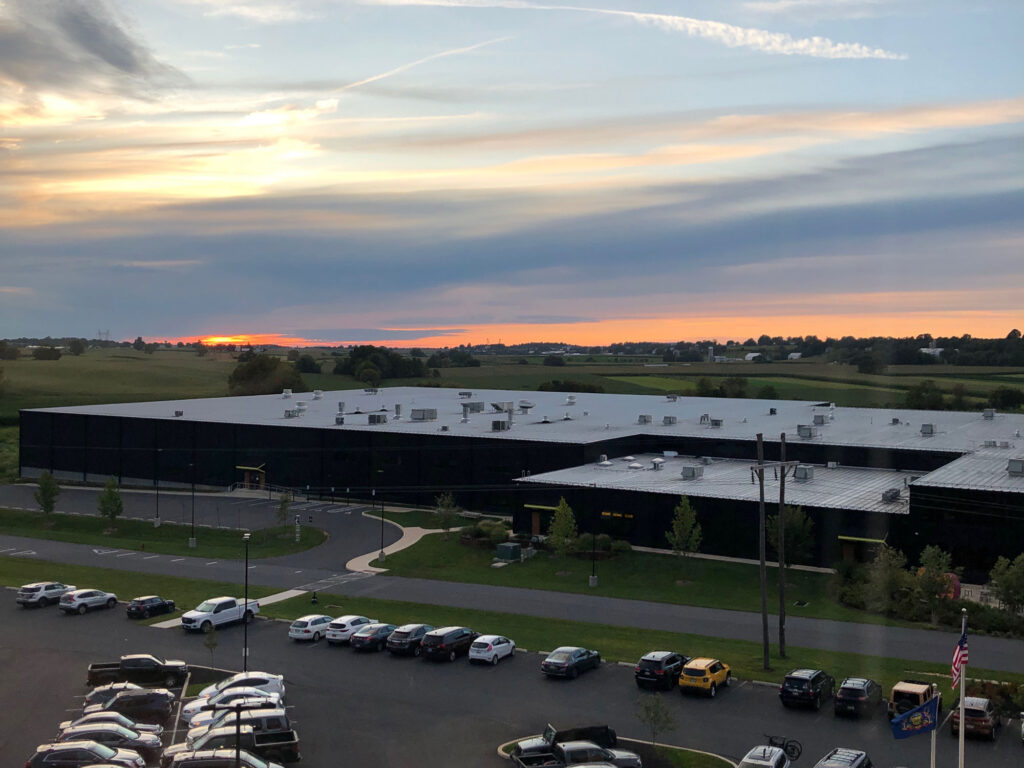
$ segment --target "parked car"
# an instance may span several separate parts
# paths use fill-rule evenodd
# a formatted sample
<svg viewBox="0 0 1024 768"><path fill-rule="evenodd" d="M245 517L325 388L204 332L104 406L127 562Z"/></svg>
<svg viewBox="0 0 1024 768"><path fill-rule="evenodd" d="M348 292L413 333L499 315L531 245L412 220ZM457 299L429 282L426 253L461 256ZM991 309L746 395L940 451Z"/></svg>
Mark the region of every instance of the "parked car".
<svg viewBox="0 0 1024 768"><path fill-rule="evenodd" d="M879 710L882 699L882 691L879 685L871 679L851 677L844 680L835 693L834 704L834 714L859 716L873 714Z"/></svg>
<svg viewBox="0 0 1024 768"><path fill-rule="evenodd" d="M293 730L289 730L276 733L256 733L251 725L239 725L237 729L233 726L212 729L193 740L186 740L165 749L160 759L161 766L168 766L176 755L185 752L223 748L233 748L237 745L241 748L264 759L278 761L284 763L300 761L301 757L297 732Z"/></svg>
<svg viewBox="0 0 1024 768"><path fill-rule="evenodd" d="M410 655L419 656L422 650L421 643L425 634L433 630L433 626L425 624L406 624L400 626L388 637L387 650L393 654L400 655Z"/></svg>
<svg viewBox="0 0 1024 768"><path fill-rule="evenodd" d="M138 690L124 690L118 693L114 697L102 704L92 704L85 707L82 715L87 715L101 711L109 711L118 712L134 720L148 723L163 724L170 716L175 697L173 693L165 689L140 689Z"/></svg>
<svg viewBox="0 0 1024 768"><path fill-rule="evenodd" d="M514 756L544 753L550 753L553 745L557 743L573 741L589 741L607 748L614 747L617 743L617 736L615 731L606 725L585 726L559 730L549 723L546 727L542 735L522 740L516 743L510 752Z"/></svg>
<svg viewBox="0 0 1024 768"><path fill-rule="evenodd" d="M328 626L326 637L330 644L340 644L348 642L351 635L363 626L372 623L377 623L375 619L371 619L364 616L356 615L344 615L333 620Z"/></svg>
<svg viewBox="0 0 1024 768"><path fill-rule="evenodd" d="M235 711L229 710L219 713L220 717L212 721L209 725L190 728L185 738L195 740L216 728L235 726L237 720L238 726L249 725L255 733L267 734L272 733L282 733L293 729L283 708L260 708L242 711L237 719Z"/></svg>
<svg viewBox="0 0 1024 768"><path fill-rule="evenodd" d="M223 596L206 600L194 609L183 614L181 618L182 627L187 631L194 631L209 632L214 628L237 622L249 622L261 610L258 601L249 599L248 604L241 599L232 597Z"/></svg>
<svg viewBox="0 0 1024 768"><path fill-rule="evenodd" d="M144 768L145 762L139 754L131 750L113 748L86 740L46 744L38 746L35 753L26 763L26 768L77 768L99 764L120 766L122 768Z"/></svg>
<svg viewBox="0 0 1024 768"><path fill-rule="evenodd" d="M236 768L236 756L239 763L246 768L284 768L280 764L266 761L245 750L225 749L220 749L183 752L175 755L169 764L167 768Z"/></svg>
<svg viewBox="0 0 1024 768"><path fill-rule="evenodd" d="M211 705L205 704L189 718L189 730L213 727L237 711L244 713L262 710L282 710L279 700L278 703L263 694L255 697L237 698L222 708L207 708Z"/></svg>
<svg viewBox="0 0 1024 768"><path fill-rule="evenodd" d="M288 637L296 641L305 640L311 640L316 643L326 634L328 626L332 621L332 617L320 614L313 614L299 617L289 625Z"/></svg>
<svg viewBox="0 0 1024 768"><path fill-rule="evenodd" d="M740 762L736 768L791 768L791 762L782 748L774 746L759 746L750 750Z"/></svg>
<svg viewBox="0 0 1024 768"><path fill-rule="evenodd" d="M16 602L26 608L31 607L44 607L50 604L57 604L65 593L76 590L75 586L52 581L27 584L20 587L16 596Z"/></svg>
<svg viewBox="0 0 1024 768"><path fill-rule="evenodd" d="M468 656L470 662L485 662L495 666L501 658L512 658L515 653L515 642L503 636L493 635L479 635L471 645Z"/></svg>
<svg viewBox="0 0 1024 768"><path fill-rule="evenodd" d="M635 681L638 687L652 686L664 688L668 691L677 685L683 666L691 658L678 653L666 651L651 651L643 656L638 662L634 669Z"/></svg>
<svg viewBox="0 0 1024 768"><path fill-rule="evenodd" d="M162 684L170 689L183 684L188 674L187 664L182 660L167 660L148 654L131 654L122 656L118 662L96 663L89 665L87 672L87 685L100 685L115 681L125 681L143 684Z"/></svg>
<svg viewBox="0 0 1024 768"><path fill-rule="evenodd" d="M141 596L133 598L128 604L126 610L127 618L137 618L146 619L156 615L171 613L175 611L175 604L173 600L165 599L159 596L153 595Z"/></svg>
<svg viewBox="0 0 1024 768"><path fill-rule="evenodd" d="M395 624L373 623L364 626L350 636L349 643L354 650L361 650L382 651L386 647L387 639L396 628Z"/></svg>
<svg viewBox="0 0 1024 768"><path fill-rule="evenodd" d="M458 656L467 654L472 643L478 637L478 633L466 627L451 626L435 629L425 634L421 643L422 653L425 658L436 659L445 658L453 662Z"/></svg>
<svg viewBox="0 0 1024 768"><path fill-rule="evenodd" d="M787 674L779 689L779 697L782 704L786 707L797 705L809 706L819 710L824 700L833 697L835 687L834 678L821 670L809 669L796 669Z"/></svg>
<svg viewBox="0 0 1024 768"><path fill-rule="evenodd" d="M843 748L836 748L822 758L815 764L814 768L873 768L873 764L865 752L859 750Z"/></svg>
<svg viewBox="0 0 1024 768"><path fill-rule="evenodd" d="M1000 716L993 705L991 699L967 696L964 701L964 707L965 735L982 736L992 741L996 740L998 732L1002 724ZM958 706L953 709L951 720L951 733L955 736L959 735L960 712Z"/></svg>
<svg viewBox="0 0 1024 768"><path fill-rule="evenodd" d="M513 756L513 763L520 766L575 766L594 765L609 765L618 768L642 768L642 760L636 753L624 750L604 748L590 741L569 741L552 744L548 753L522 753Z"/></svg>
<svg viewBox="0 0 1024 768"><path fill-rule="evenodd" d="M96 687L85 696L85 705L102 704L107 702L120 692L127 690L141 690L141 686L137 684L129 682L116 682Z"/></svg>
<svg viewBox="0 0 1024 768"><path fill-rule="evenodd" d="M89 609L104 608L113 608L117 603L116 594L94 589L77 589L65 593L60 597L59 608L66 613L72 613L85 614Z"/></svg>
<svg viewBox="0 0 1024 768"><path fill-rule="evenodd" d="M161 736L151 733L131 730L115 723L88 723L70 727L62 732L58 739L59 742L89 740L116 749L128 749L139 753L146 762L153 762L158 758L162 750Z"/></svg>
<svg viewBox="0 0 1024 768"><path fill-rule="evenodd" d="M161 725L155 724L139 723L118 712L100 711L88 715L84 715L72 721L63 721L58 726L58 734L68 728L79 725L106 722L114 723L135 731L151 733L160 736L164 730Z"/></svg>
<svg viewBox="0 0 1024 768"><path fill-rule="evenodd" d="M719 688L723 686L727 687L731 685L731 668L726 664L716 659L704 657L690 659L684 666L678 681L678 686L682 694L695 691L706 693L709 697L714 698Z"/></svg>
<svg viewBox="0 0 1024 768"><path fill-rule="evenodd" d="M248 671L235 674L203 689L198 693L198 698L206 698L228 689L242 686L254 688L270 693L277 693L283 700L285 696L285 687L283 676L260 671Z"/></svg>
<svg viewBox="0 0 1024 768"><path fill-rule="evenodd" d="M239 699L262 699L280 706L282 700L279 694L265 691L257 688L246 686L238 686L228 688L209 697L197 698L182 707L180 714L181 720L189 724L194 716L203 711L210 711L203 708L212 706L223 707L229 706Z"/></svg>
<svg viewBox="0 0 1024 768"><path fill-rule="evenodd" d="M575 679L581 672L591 669L597 669L600 665L600 655L597 651L578 647L565 646L554 649L541 663L541 672L549 677L564 677Z"/></svg>
<svg viewBox="0 0 1024 768"><path fill-rule="evenodd" d="M907 712L920 706L934 698L938 697L938 710L942 712L942 693L936 683L914 680L903 680L896 683L892 688L887 705L887 713L890 720L899 715Z"/></svg>

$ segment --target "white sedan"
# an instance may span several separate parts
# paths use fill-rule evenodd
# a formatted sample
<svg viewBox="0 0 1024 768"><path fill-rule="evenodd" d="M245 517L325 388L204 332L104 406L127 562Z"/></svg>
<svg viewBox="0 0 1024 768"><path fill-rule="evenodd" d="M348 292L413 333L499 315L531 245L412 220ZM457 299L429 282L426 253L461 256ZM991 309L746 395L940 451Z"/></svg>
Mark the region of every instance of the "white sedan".
<svg viewBox="0 0 1024 768"><path fill-rule="evenodd" d="M344 615L330 622L327 629L326 638L330 644L344 643L348 641L352 635L362 627L368 624L377 623L375 619L368 618L364 616L354 615Z"/></svg>
<svg viewBox="0 0 1024 768"><path fill-rule="evenodd" d="M515 652L515 643L506 637L495 635L480 635L470 646L468 657L470 662L485 662L496 665L501 658L513 657Z"/></svg>
<svg viewBox="0 0 1024 768"><path fill-rule="evenodd" d="M317 642L326 634L328 626L333 620L332 616L322 615L306 615L292 622L289 628L288 637L296 641L303 640L310 640Z"/></svg>
<svg viewBox="0 0 1024 768"><path fill-rule="evenodd" d="M87 610L104 607L113 608L117 603L116 594L94 589L79 589L63 593L59 602L59 608L66 613L72 613L85 614Z"/></svg>
<svg viewBox="0 0 1024 768"><path fill-rule="evenodd" d="M193 717L204 710L204 707L213 706L226 706L231 704L239 698L265 699L276 704L280 703L281 697L278 693L266 692L250 686L239 686L228 688L209 697L196 699L183 706L181 712L181 719L186 723L190 723Z"/></svg>
<svg viewBox="0 0 1024 768"><path fill-rule="evenodd" d="M218 709L201 709L193 715L189 722L189 730L210 727L213 723L218 723L234 711L237 706L240 710L261 709L275 709L274 705L264 696L237 699L233 701L230 708Z"/></svg>
<svg viewBox="0 0 1024 768"><path fill-rule="evenodd" d="M248 671L235 674L213 685L208 686L200 691L198 698L207 698L215 694L232 688L241 687L255 688L264 693L276 693L283 699L285 695L285 688L283 676L257 671Z"/></svg>

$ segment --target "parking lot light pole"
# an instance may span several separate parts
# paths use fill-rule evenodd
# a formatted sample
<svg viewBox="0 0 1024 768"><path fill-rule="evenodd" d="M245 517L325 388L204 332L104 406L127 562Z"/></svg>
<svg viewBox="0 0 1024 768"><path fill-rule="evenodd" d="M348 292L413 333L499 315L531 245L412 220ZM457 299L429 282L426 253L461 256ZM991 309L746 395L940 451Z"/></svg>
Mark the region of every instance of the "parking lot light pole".
<svg viewBox="0 0 1024 768"><path fill-rule="evenodd" d="M250 533L243 533L243 539L245 551L244 564L245 562L244 585L243 630L243 672L247 672L248 648L247 637L248 621L246 618L248 610L248 562Z"/></svg>

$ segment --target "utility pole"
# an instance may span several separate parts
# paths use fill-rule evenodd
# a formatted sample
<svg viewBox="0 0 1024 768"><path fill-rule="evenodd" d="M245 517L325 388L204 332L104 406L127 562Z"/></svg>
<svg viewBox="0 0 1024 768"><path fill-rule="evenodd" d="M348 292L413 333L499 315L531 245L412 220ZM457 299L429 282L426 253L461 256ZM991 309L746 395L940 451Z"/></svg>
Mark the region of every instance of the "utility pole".
<svg viewBox="0 0 1024 768"><path fill-rule="evenodd" d="M763 669L770 670L768 617L767 610L766 557L766 521L764 484L765 480L763 435L759 432L756 437L757 443L757 473L759 480L759 522L758 526L759 540L760 586L762 623L763 659Z"/></svg>
<svg viewBox="0 0 1024 768"><path fill-rule="evenodd" d="M780 436L780 460L779 464L780 490L778 520L778 534L779 610L779 625L778 632L779 654L782 659L786 658L785 634L786 608L786 601L785 592L786 588L785 547L785 481L788 470L785 453L786 449L786 437L784 431Z"/></svg>

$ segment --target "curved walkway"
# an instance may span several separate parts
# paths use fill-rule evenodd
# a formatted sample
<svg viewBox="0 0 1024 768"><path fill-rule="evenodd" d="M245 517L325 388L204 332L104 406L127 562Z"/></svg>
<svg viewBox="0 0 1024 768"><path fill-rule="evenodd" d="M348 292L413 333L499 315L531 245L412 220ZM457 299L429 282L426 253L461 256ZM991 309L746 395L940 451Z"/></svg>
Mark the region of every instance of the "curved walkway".
<svg viewBox="0 0 1024 768"><path fill-rule="evenodd" d="M407 548L413 545L426 535L441 533L440 530L417 527L403 527L385 518L385 522L401 531L401 539L385 547L383 551L386 556ZM344 567L350 571L376 574L386 572L387 568L380 568L369 565L373 561L379 558L381 552L375 551L349 560ZM379 516L363 512L363 517L370 518L376 521L380 520Z"/></svg>

